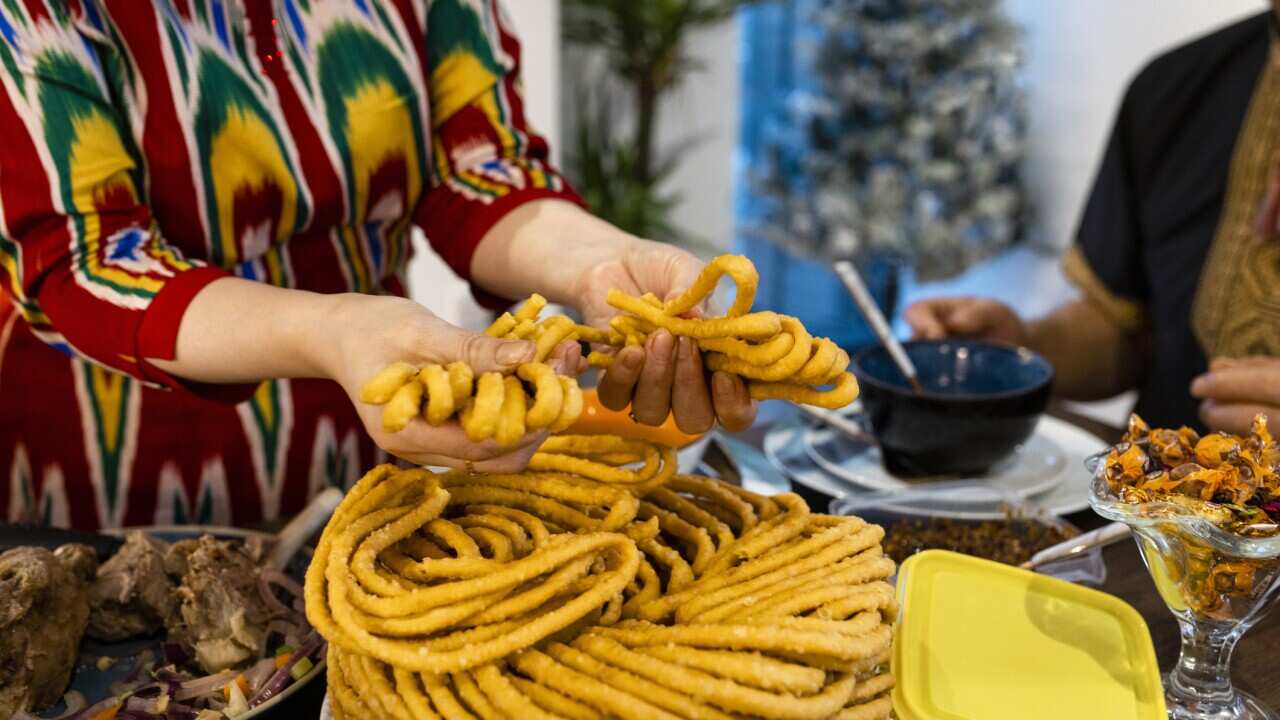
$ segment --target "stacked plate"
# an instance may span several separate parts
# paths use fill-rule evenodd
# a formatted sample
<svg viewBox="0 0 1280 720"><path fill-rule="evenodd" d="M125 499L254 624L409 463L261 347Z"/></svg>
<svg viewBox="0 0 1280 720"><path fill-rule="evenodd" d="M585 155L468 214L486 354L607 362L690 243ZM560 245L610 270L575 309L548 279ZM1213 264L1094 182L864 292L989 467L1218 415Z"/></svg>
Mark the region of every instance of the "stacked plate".
<svg viewBox="0 0 1280 720"><path fill-rule="evenodd" d="M768 459L795 484L834 499L847 499L921 487L938 480L973 480L991 485L1002 494L1015 495L1054 515L1070 514L1087 508L1090 476L1083 461L1106 446L1102 440L1067 422L1048 416L1041 419L1032 436L1009 457L978 477L914 478L909 481L897 478L884 469L876 442L868 428L861 437L850 437L828 427L811 423L795 414L778 421L766 436L763 448ZM855 403L845 414L865 429L859 405ZM992 520L1001 517L996 511L989 511Z"/></svg>

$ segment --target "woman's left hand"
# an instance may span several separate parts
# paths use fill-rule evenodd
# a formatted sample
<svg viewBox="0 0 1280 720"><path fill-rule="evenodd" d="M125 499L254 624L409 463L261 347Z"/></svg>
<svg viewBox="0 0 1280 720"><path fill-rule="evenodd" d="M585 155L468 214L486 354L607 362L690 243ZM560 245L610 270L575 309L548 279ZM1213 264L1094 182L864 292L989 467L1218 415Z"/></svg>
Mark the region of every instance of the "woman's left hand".
<svg viewBox="0 0 1280 720"><path fill-rule="evenodd" d="M619 350L611 367L603 374L597 389L601 404L618 411L630 404L633 418L644 424L661 425L670 414L683 432L695 434L709 430L717 420L730 432L748 428L756 416L756 404L750 399L743 379L720 371L707 378L696 342L688 338L675 338L665 329L652 333L643 347L629 347ZM619 257L602 261L584 271L574 292L586 323L602 327L619 312L607 304L606 297L612 287L637 296L648 291L665 300L675 297L688 289L705 265L693 255L674 246L648 241L633 242Z"/></svg>
<svg viewBox="0 0 1280 720"><path fill-rule="evenodd" d="M1248 434L1254 415L1264 413L1275 423L1280 423L1280 358L1266 357L1247 357L1243 358L1216 358L1211 362L1209 371L1194 380L1190 389L1193 396L1201 399L1200 418L1210 429L1241 435Z"/></svg>

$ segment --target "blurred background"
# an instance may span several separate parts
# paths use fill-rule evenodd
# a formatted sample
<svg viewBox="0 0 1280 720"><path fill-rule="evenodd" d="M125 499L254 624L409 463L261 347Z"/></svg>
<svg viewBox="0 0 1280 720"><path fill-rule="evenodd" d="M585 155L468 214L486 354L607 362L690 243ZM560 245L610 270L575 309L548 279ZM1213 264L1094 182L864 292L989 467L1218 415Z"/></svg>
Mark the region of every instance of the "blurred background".
<svg viewBox="0 0 1280 720"><path fill-rule="evenodd" d="M525 97L532 122L552 143L553 157L598 214L639 235L679 243L704 256L730 251L748 254L762 271L759 305L799 316L811 330L853 348L870 337L826 263L843 257L857 261L883 308L894 318L914 299L943 294L995 296L1033 318L1073 296L1057 260L1070 241L1123 89L1145 62L1165 48L1266 8L1265 0L1080 0L1052 3L1035 0L669 0L507 0L504 6L523 43ZM419 252L409 273L416 296L452 323L481 328L489 316L474 304L465 285L431 254ZM1125 396L1074 409L1119 425L1133 400Z"/></svg>

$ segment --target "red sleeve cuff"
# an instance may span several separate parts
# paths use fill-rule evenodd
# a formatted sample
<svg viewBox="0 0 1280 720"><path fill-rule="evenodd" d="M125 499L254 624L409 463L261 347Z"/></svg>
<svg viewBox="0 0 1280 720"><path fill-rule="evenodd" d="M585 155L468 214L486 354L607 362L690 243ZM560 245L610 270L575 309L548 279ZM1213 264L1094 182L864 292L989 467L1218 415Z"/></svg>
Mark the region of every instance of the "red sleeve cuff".
<svg viewBox="0 0 1280 720"><path fill-rule="evenodd" d="M212 282L231 275L221 269L210 267L196 267L180 273L165 283L164 287L151 300L138 327L135 341L138 364L144 380L175 390L187 392L202 398L224 403L235 404L249 399L257 388L257 384L230 385L198 383L174 377L151 364L149 360L173 360L176 355L176 342L181 320L191 302L202 289Z"/></svg>

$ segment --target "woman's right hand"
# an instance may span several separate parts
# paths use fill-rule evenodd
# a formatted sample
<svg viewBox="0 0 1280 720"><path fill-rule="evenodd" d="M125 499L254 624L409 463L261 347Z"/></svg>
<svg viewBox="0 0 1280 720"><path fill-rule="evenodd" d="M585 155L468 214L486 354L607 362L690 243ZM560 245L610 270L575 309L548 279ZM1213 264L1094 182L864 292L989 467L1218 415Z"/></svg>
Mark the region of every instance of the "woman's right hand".
<svg viewBox="0 0 1280 720"><path fill-rule="evenodd" d="M1012 308L1000 302L984 298L966 297L928 299L916 302L905 310L905 318L913 330L915 339L938 339L952 336L999 341L1020 345L1028 345L1028 332L1025 324Z"/></svg>
<svg viewBox="0 0 1280 720"><path fill-rule="evenodd" d="M519 364L533 360L534 348L531 342L495 339L481 333L467 331L447 323L416 302L400 297L351 294L341 296L329 326L327 368L329 376L344 387L369 434L381 448L393 455L417 464L459 467L470 461L478 471L511 472L522 470L547 434L545 430L527 434L516 446L503 448L494 441L472 442L456 420L434 427L418 417L400 432L388 433L381 426L382 408L359 401L361 386L391 362L404 361L416 366L462 360L472 368L477 377L484 372L512 372ZM557 347L547 362L559 373L576 377L583 366L579 344L567 342Z"/></svg>

